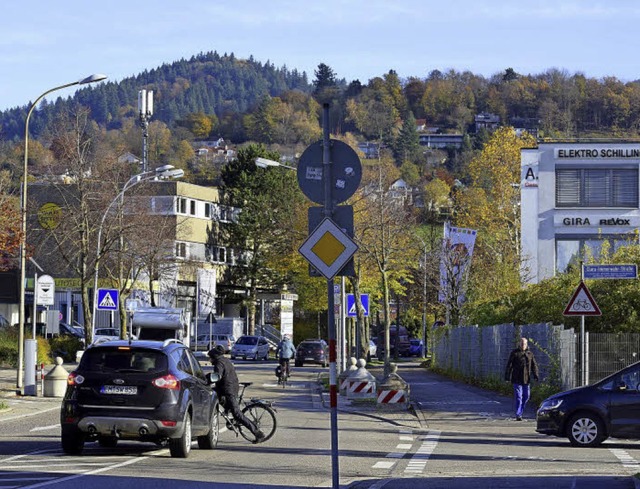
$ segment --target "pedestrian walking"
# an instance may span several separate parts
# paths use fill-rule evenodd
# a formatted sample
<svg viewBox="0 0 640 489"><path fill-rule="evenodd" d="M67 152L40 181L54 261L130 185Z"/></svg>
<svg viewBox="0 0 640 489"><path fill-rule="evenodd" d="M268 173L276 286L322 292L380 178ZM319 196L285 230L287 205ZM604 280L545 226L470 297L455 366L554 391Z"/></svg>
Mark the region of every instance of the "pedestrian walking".
<svg viewBox="0 0 640 489"><path fill-rule="evenodd" d="M528 348L528 338L522 337L519 343L519 347L511 351L505 370L505 380L511 382L513 386L514 397L515 419L521 421L525 407L530 396L530 383L532 378L537 382L539 379L538 367L533 353Z"/></svg>

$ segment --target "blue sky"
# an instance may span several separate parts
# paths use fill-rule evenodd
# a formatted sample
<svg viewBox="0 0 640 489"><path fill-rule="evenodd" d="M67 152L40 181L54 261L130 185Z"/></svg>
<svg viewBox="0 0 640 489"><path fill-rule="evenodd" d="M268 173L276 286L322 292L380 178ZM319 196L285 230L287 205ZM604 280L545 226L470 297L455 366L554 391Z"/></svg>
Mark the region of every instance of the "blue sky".
<svg viewBox="0 0 640 489"><path fill-rule="evenodd" d="M635 0L530 0L526 2L511 0L255 0L122 1L91 2L84 0L25 0L4 2L0 22L0 110L27 104L48 89L98 73L105 73L112 82L200 52L233 53L241 59L252 55L256 60L307 72L310 82L319 63L327 63L339 77L364 83L393 69L402 77L426 77L431 70L466 70L489 77L510 67L523 74L537 74L554 67L596 78L612 75L624 81L640 80L640 3ZM72 95L72 88L56 94Z"/></svg>

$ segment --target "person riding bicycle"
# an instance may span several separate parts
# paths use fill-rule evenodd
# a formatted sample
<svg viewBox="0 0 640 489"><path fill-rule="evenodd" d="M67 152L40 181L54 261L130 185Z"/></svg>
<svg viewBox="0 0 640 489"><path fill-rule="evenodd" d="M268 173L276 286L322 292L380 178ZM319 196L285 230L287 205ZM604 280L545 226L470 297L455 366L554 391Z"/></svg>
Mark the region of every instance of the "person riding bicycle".
<svg viewBox="0 0 640 489"><path fill-rule="evenodd" d="M225 351L223 345L217 345L209 351L208 355L215 370L218 374L220 378L216 384L215 389L222 405L226 412L230 412L235 420L250 430L255 437L254 443L258 443L265 438L264 433L253 424L242 412L239 405L239 383L235 368L231 361L224 356Z"/></svg>
<svg viewBox="0 0 640 489"><path fill-rule="evenodd" d="M278 345L276 352L279 362L280 369L284 369L287 379L290 375L290 361L295 358L296 351L294 346L289 335L285 334L282 339Z"/></svg>

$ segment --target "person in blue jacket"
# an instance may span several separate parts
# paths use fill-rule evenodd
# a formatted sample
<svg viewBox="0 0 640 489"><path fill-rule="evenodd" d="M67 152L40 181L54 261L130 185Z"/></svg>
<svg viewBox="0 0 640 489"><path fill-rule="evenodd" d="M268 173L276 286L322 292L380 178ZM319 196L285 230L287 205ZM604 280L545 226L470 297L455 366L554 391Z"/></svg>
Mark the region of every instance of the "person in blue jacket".
<svg viewBox="0 0 640 489"><path fill-rule="evenodd" d="M280 369L285 369L287 379L290 375L290 368L289 364L291 360L295 358L296 351L294 346L291 340L290 336L285 334L282 339L278 345L276 352L277 357L279 361Z"/></svg>

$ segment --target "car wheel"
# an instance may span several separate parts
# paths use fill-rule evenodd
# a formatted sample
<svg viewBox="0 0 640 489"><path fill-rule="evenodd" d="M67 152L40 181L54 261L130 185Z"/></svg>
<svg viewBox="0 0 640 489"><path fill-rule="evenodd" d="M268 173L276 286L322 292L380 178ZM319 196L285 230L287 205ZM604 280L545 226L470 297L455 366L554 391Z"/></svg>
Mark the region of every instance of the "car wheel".
<svg viewBox="0 0 640 489"><path fill-rule="evenodd" d="M74 427L63 427L61 433L61 443L64 454L74 455L78 455L82 453L84 446L84 435L78 430Z"/></svg>
<svg viewBox="0 0 640 489"><path fill-rule="evenodd" d="M327 366L327 362L322 362L321 366L324 368L328 367Z"/></svg>
<svg viewBox="0 0 640 489"><path fill-rule="evenodd" d="M268 361L269 359L269 352L268 350L265 354L265 355L263 359L264 361Z"/></svg>
<svg viewBox="0 0 640 489"><path fill-rule="evenodd" d="M108 448L114 448L117 446L118 440L116 437L110 437L99 437L98 442L101 447Z"/></svg>
<svg viewBox="0 0 640 489"><path fill-rule="evenodd" d="M607 437L605 433L604 426L602 422L598 416L591 413L583 412L575 415L571 418L567 426L567 435L572 446L581 447L594 447L600 445Z"/></svg>
<svg viewBox="0 0 640 489"><path fill-rule="evenodd" d="M191 449L191 438L192 434L191 425L191 418L189 413L186 413L183 425L183 434L178 438L173 438L169 440L170 453L173 458L187 458Z"/></svg>
<svg viewBox="0 0 640 489"><path fill-rule="evenodd" d="M197 439L198 445L200 449L213 449L217 447L219 436L219 416L217 407L214 407L211 414L210 425L209 423L210 428L208 433L203 436L199 436Z"/></svg>

